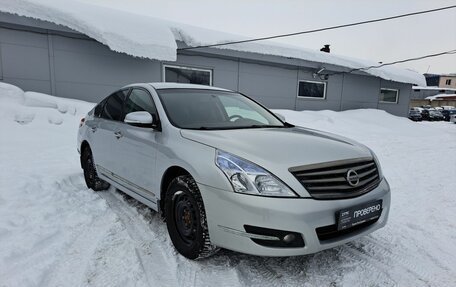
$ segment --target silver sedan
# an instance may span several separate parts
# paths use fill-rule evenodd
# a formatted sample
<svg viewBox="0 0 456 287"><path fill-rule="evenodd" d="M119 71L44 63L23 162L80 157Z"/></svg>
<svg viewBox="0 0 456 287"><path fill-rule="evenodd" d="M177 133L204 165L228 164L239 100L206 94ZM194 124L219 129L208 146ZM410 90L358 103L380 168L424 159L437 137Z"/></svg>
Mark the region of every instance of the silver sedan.
<svg viewBox="0 0 456 287"><path fill-rule="evenodd" d="M343 137L311 129L294 126L253 100L239 93L219 88L196 85L168 83L131 84L110 95L89 112L81 122L78 135L78 148L87 186L96 191L106 189L112 185L161 213L166 220L169 235L178 252L189 259L205 257L222 248L250 254L266 256L288 256L309 254L339 245L377 230L386 224L390 206L390 189L374 153L365 146Z"/></svg>

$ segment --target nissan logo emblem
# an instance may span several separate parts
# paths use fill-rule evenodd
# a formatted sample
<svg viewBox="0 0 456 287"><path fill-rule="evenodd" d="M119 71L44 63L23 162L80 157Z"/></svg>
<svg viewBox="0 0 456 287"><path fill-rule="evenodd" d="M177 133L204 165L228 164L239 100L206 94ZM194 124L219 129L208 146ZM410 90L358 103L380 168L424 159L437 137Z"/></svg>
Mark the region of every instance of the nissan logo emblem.
<svg viewBox="0 0 456 287"><path fill-rule="evenodd" d="M358 185L359 183L359 176L356 171L355 171L351 169L349 170L348 170L346 175L346 179L349 184L354 187Z"/></svg>

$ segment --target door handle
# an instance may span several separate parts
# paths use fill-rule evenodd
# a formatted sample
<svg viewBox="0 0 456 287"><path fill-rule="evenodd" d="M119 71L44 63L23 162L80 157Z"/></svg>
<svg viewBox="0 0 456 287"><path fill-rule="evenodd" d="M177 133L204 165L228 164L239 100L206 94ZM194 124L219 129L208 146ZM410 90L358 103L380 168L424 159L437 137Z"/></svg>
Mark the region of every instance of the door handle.
<svg viewBox="0 0 456 287"><path fill-rule="evenodd" d="M118 139L122 138L123 136L121 132L119 131L115 132L114 133L115 137Z"/></svg>
<svg viewBox="0 0 456 287"><path fill-rule="evenodd" d="M98 127L91 127L91 131L94 132L96 132L97 128Z"/></svg>

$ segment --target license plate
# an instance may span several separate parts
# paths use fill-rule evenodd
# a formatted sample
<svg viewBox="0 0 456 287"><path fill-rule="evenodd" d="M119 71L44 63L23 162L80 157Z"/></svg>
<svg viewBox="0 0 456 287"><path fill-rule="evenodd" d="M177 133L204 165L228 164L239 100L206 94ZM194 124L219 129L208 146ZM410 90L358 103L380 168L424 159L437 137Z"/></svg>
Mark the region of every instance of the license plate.
<svg viewBox="0 0 456 287"><path fill-rule="evenodd" d="M373 220L377 219L380 217L382 210L382 200L379 200L371 202L341 210L338 213L338 230L342 230Z"/></svg>

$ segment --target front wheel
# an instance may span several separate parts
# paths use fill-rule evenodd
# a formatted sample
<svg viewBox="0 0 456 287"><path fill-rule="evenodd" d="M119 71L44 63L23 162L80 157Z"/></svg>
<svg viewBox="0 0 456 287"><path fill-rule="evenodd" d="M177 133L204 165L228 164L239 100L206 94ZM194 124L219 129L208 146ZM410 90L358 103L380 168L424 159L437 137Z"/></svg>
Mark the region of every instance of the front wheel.
<svg viewBox="0 0 456 287"><path fill-rule="evenodd" d="M82 152L81 159L84 175L84 177L87 187L92 189L95 191L99 191L108 189L110 186L110 184L103 180L98 177L97 171L96 171L92 153L90 148L86 147Z"/></svg>
<svg viewBox="0 0 456 287"><path fill-rule="evenodd" d="M210 243L205 211L202 199L197 184L191 176L183 175L176 178L171 182L166 193L165 204L165 216L168 232L173 243L178 252L189 259L195 259L207 257L216 252L217 248Z"/></svg>

